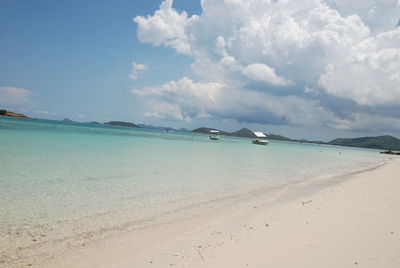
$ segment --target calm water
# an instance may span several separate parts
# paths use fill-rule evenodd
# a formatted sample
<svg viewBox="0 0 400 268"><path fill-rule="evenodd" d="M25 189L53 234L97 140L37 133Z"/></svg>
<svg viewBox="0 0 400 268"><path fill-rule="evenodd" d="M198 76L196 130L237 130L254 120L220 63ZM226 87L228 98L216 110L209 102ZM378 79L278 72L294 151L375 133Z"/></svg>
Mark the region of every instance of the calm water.
<svg viewBox="0 0 400 268"><path fill-rule="evenodd" d="M64 123L51 121L18 119L0 117L0 234L2 238L0 242L1 258L7 261L39 245L63 243L71 243L85 235L94 236L153 223L191 215L227 204L255 190L272 188L308 178L375 166L386 160L375 151L271 141L268 146L253 145L249 139L223 137L218 141L210 141L208 136L188 133L164 132L118 127Z"/></svg>

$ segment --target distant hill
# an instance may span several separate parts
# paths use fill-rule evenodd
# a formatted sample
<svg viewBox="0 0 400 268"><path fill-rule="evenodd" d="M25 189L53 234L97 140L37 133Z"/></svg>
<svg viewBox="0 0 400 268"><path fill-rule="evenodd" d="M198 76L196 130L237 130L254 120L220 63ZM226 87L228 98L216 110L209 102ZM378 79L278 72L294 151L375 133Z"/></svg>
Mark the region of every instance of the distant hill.
<svg viewBox="0 0 400 268"><path fill-rule="evenodd" d="M332 141L327 144L336 145L338 145L354 147L358 147L375 149L398 150L400 150L400 140L394 137L387 135L385 136L372 137L350 138L339 138Z"/></svg>
<svg viewBox="0 0 400 268"><path fill-rule="evenodd" d="M295 140L280 135L264 133L268 139L273 140L287 141L311 143L324 144L336 145L354 147L389 150L391 154L390 150L400 151L400 139L387 135L383 136L371 137L349 138L338 138L327 143L320 141ZM220 135L240 137L251 138L256 138L254 132L246 128L241 129L230 133L213 128L201 127L190 131L195 133L210 134L210 130L216 130L220 131ZM137 125L133 123L121 121L111 121L103 123L104 125L123 126L123 127L144 128L160 130L169 130L176 131L176 129L168 127L159 127L141 124ZM0 108L0 116L18 117L25 118L29 118L27 115L11 112ZM79 123L66 118L61 121L63 122L70 123ZM93 120L92 122L87 122L84 124L102 124ZM182 128L177 131L187 132L189 130Z"/></svg>
<svg viewBox="0 0 400 268"><path fill-rule="evenodd" d="M170 127L156 126L149 125L143 124L138 124L138 126L142 128L155 130L166 131L178 131L175 129Z"/></svg>
<svg viewBox="0 0 400 268"><path fill-rule="evenodd" d="M287 141L296 141L291 139L290 138L279 135L273 134L268 134L266 135L268 139L274 140Z"/></svg>
<svg viewBox="0 0 400 268"><path fill-rule="evenodd" d="M191 131L193 132L206 134L210 134L210 130L216 130L220 131L220 135L231 136L249 138L256 138L256 136L253 131L250 130L246 128L243 128L237 131L229 133L230 132L226 132L216 129L204 127L202 127ZM272 134L266 134L264 133L268 139L274 140L289 141L294 141L291 139L283 136Z"/></svg>
<svg viewBox="0 0 400 268"><path fill-rule="evenodd" d="M167 128L165 127L161 127L149 125L143 124L138 124L139 127L147 129L158 130L164 130Z"/></svg>
<svg viewBox="0 0 400 268"><path fill-rule="evenodd" d="M61 122L75 124L88 124L97 125L101 125L102 123L96 121L86 122L82 122L74 121L70 119L66 118L65 117L62 121L61 119Z"/></svg>
<svg viewBox="0 0 400 268"><path fill-rule="evenodd" d="M192 132L206 134L210 134L210 130L216 130L220 131L220 135L230 136L230 133L226 132L213 128L212 128L203 127L199 128L192 130Z"/></svg>
<svg viewBox="0 0 400 268"><path fill-rule="evenodd" d="M23 114L16 113L2 109L0 111L0 116L16 117L23 118L29 118L29 117Z"/></svg>
<svg viewBox="0 0 400 268"><path fill-rule="evenodd" d="M146 129L156 130L163 131L169 131L176 132L174 131L185 132L191 132L187 129L185 128L176 129L171 127L160 126L156 126L143 124L138 124L139 127Z"/></svg>
<svg viewBox="0 0 400 268"><path fill-rule="evenodd" d="M243 128L239 130L231 133L230 132L230 136L243 137L251 138L255 138L257 137L254 133L254 132L246 128Z"/></svg>
<svg viewBox="0 0 400 268"><path fill-rule="evenodd" d="M139 128L139 126L133 123L121 121L112 121L103 123L105 125L122 126L126 127L130 127Z"/></svg>

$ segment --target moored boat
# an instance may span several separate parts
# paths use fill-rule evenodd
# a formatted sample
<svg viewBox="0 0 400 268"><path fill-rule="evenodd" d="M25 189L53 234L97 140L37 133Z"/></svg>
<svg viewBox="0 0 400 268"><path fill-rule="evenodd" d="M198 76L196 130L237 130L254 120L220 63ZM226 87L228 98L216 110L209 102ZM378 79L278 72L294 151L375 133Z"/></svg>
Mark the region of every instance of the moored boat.
<svg viewBox="0 0 400 268"><path fill-rule="evenodd" d="M219 140L220 136L219 138L219 131L217 130L210 130L211 135L210 136L210 140Z"/></svg>
<svg viewBox="0 0 400 268"><path fill-rule="evenodd" d="M266 145L270 142L268 140L262 139L257 139L252 141L253 144L264 145ZM262 132L255 132L253 133L257 136L255 137L262 138L266 138L265 134Z"/></svg>

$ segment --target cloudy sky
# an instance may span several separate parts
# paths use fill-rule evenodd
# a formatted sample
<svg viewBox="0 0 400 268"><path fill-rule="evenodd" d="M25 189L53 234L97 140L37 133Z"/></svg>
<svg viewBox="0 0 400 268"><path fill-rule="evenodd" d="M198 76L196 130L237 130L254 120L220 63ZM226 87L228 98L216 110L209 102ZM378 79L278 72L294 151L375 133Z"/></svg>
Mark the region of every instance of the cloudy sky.
<svg viewBox="0 0 400 268"><path fill-rule="evenodd" d="M328 140L332 138L390 134L400 137L400 26L400 0L189 0L141 1L137 0L97 1L3 0L0 5L0 106L41 118L61 119L66 117L80 121L124 120L133 122L193 129L200 126L209 126L227 130L235 130L242 127L299 138Z"/></svg>

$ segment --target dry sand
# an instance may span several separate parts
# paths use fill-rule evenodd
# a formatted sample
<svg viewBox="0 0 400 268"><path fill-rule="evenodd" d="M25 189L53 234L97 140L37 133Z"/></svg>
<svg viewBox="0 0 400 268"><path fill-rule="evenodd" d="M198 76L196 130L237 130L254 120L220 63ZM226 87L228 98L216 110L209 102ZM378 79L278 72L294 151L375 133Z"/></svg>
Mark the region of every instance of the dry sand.
<svg viewBox="0 0 400 268"><path fill-rule="evenodd" d="M396 157L381 167L355 175L339 183L318 189L307 186L297 186L282 197L273 202L253 204L224 219L203 225L195 226L196 230L185 229L185 233L175 234L163 242L141 250L137 247L126 245L122 247L108 248L106 255L95 251L84 258L76 258L74 262L65 262L62 266L69 267L110 267L114 268L137 267L308 267L400 267L400 159Z"/></svg>

